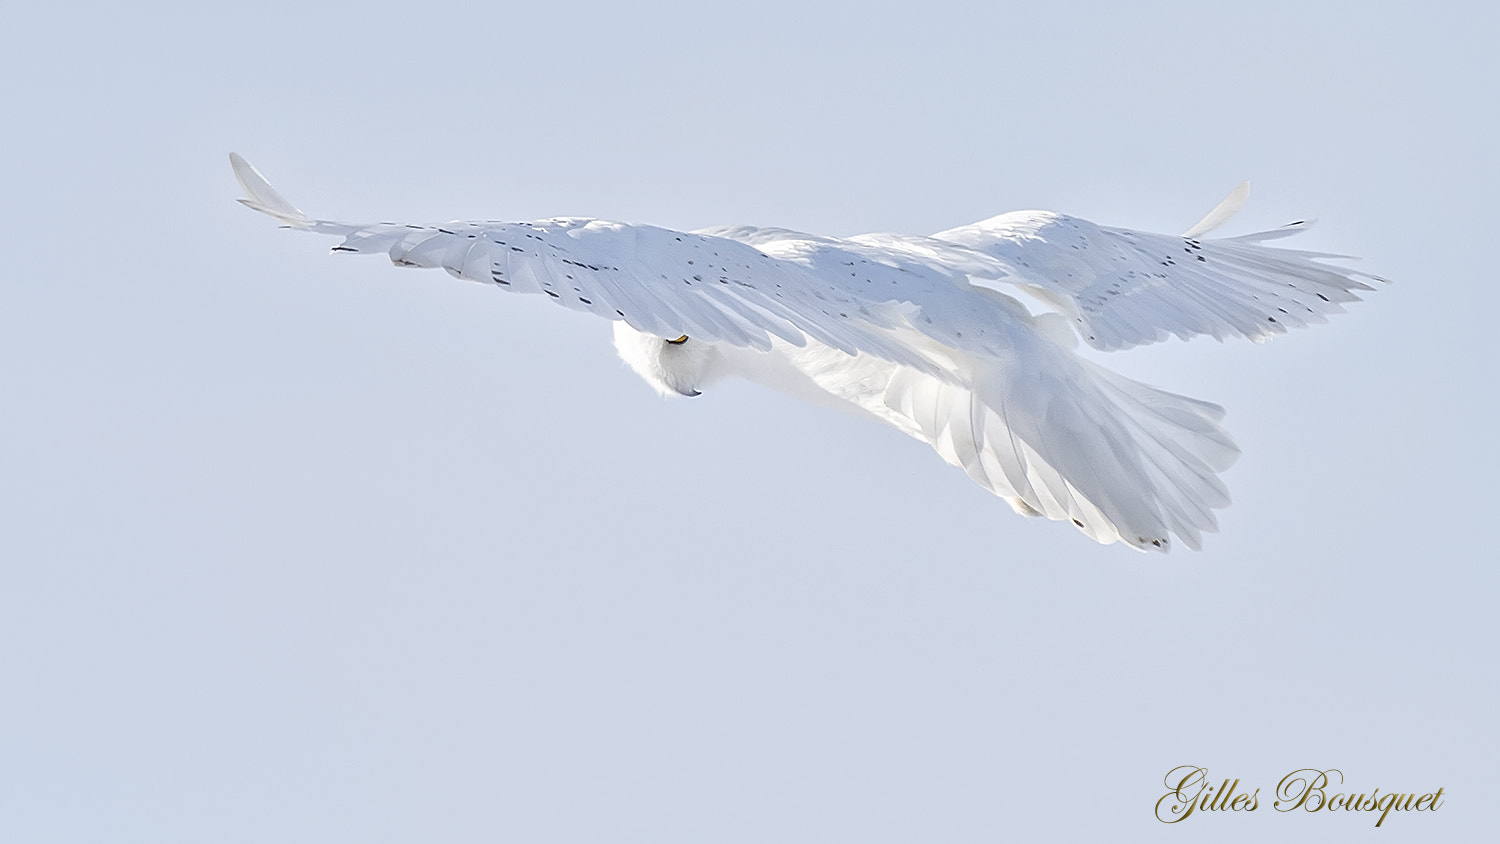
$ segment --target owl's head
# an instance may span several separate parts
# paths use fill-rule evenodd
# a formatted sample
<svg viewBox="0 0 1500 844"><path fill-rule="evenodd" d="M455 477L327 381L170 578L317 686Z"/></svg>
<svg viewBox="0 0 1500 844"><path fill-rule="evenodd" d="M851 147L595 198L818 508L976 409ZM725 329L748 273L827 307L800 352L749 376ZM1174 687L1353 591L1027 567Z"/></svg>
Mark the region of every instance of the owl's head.
<svg viewBox="0 0 1500 844"><path fill-rule="evenodd" d="M717 352L713 344L701 342L686 336L669 339L637 331L622 321L614 321L614 339L616 348L622 359L649 384L663 395L697 396L712 375Z"/></svg>

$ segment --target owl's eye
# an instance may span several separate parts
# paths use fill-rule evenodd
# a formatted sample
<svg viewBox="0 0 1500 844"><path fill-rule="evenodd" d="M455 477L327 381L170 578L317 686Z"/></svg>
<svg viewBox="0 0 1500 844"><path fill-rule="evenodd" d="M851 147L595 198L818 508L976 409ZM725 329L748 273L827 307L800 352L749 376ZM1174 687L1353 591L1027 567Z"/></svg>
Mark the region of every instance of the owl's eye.
<svg viewBox="0 0 1500 844"><path fill-rule="evenodd" d="M684 343L688 340L688 335L683 335L675 339L671 339L664 341L667 343L673 345L680 345Z"/></svg>

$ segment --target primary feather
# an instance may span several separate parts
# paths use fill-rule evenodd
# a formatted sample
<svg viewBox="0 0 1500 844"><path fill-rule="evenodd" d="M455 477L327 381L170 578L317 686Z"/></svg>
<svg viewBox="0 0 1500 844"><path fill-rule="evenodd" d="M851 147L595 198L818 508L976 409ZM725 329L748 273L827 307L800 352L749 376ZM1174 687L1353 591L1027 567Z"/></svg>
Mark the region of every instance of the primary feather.
<svg viewBox="0 0 1500 844"><path fill-rule="evenodd" d="M1128 380L1078 358L1071 328L1095 348L1110 349L1201 334L1262 339L1337 313L1372 278L1319 260L1330 256L1265 247L1263 241L1294 233L1306 224L1232 239L1199 239L1229 218L1245 200L1244 185L1180 238L1111 228L1051 212L1015 212L927 237L886 234L837 239L773 228L729 227L690 232L582 218L515 223L351 224L313 219L288 202L242 157L230 154L248 206L295 228L342 237L335 253L385 253L399 267L441 267L455 276L518 292L542 294L566 307L614 320L617 349L634 370L664 394L694 395L723 376L744 377L813 401L871 415L931 445L939 455L1025 514L1070 521L1098 542L1166 551L1173 536L1195 549L1229 496L1218 476L1239 453L1220 424L1221 408ZM1001 285L1033 295L1058 311L1034 316Z"/></svg>

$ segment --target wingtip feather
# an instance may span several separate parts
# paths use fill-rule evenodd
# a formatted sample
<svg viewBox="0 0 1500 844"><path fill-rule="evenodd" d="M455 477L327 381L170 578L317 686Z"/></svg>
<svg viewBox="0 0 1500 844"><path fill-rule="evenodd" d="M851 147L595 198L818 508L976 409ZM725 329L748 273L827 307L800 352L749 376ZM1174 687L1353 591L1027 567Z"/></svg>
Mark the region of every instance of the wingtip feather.
<svg viewBox="0 0 1500 844"><path fill-rule="evenodd" d="M264 213L290 225L299 227L311 225L314 221L279 194L259 172L245 159L233 151L229 155L231 165L238 182L249 198L238 201L254 210Z"/></svg>
<svg viewBox="0 0 1500 844"><path fill-rule="evenodd" d="M1247 200L1250 192L1250 181L1244 181L1237 187L1211 211L1181 236L1188 238L1194 238L1213 230L1224 224L1241 209Z"/></svg>

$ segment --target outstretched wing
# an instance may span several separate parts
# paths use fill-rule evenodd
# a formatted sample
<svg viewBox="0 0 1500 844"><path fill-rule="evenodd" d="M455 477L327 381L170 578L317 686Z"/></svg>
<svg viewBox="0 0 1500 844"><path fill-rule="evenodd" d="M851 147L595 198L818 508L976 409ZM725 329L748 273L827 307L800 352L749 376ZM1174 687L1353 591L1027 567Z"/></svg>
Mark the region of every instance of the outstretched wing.
<svg viewBox="0 0 1500 844"><path fill-rule="evenodd" d="M343 237L335 253L385 254L400 267L441 267L455 276L518 292L545 294L560 305L625 322L636 330L663 337L692 336L703 341L768 350L773 336L798 346L813 340L849 354L867 353L941 377L951 377L939 363L894 338L889 328L911 326L940 343L982 354L1003 354L1021 306L1009 297L971 287L962 272L915 246L904 251L777 230L740 228L694 233L584 218L565 218L523 223L459 222L438 225L341 223L314 219L284 200L245 159L231 154L234 170L249 197L241 202L294 228ZM960 247L938 243L937 252L968 252ZM973 260L989 266L994 260L975 254Z"/></svg>
<svg viewBox="0 0 1500 844"><path fill-rule="evenodd" d="M1002 262L1011 272L1002 278L1060 309L1090 345L1106 351L1160 341L1172 334L1185 339L1195 335L1240 336L1259 341L1292 328L1325 321L1328 315L1342 311L1341 304L1358 300L1355 291L1374 289L1360 279L1380 279L1317 260L1342 256L1269 247L1262 242L1297 233L1310 225L1303 221L1275 230L1225 239L1201 240L1198 236L1226 220L1244 199L1243 186L1185 235L1175 237L1100 226L1078 218L1042 211L1013 212L936 234L932 238L970 249Z"/></svg>

